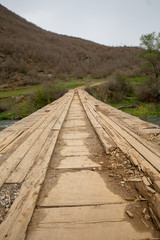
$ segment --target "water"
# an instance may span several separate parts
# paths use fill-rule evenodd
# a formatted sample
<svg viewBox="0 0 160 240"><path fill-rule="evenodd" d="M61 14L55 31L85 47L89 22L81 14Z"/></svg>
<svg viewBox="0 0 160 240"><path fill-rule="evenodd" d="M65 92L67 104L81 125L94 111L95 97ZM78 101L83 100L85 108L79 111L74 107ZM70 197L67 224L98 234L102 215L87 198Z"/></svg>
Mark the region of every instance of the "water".
<svg viewBox="0 0 160 240"><path fill-rule="evenodd" d="M18 121L19 120L0 120L0 131L1 131L6 128L12 125ZM160 126L160 116L151 116L149 117L148 117L146 121L150 122L159 126Z"/></svg>
<svg viewBox="0 0 160 240"><path fill-rule="evenodd" d="M146 121L150 122L159 126L160 126L160 116L151 116L149 117L148 117Z"/></svg>
<svg viewBox="0 0 160 240"><path fill-rule="evenodd" d="M18 121L16 120L0 120L0 131L1 131L6 128L12 125Z"/></svg>

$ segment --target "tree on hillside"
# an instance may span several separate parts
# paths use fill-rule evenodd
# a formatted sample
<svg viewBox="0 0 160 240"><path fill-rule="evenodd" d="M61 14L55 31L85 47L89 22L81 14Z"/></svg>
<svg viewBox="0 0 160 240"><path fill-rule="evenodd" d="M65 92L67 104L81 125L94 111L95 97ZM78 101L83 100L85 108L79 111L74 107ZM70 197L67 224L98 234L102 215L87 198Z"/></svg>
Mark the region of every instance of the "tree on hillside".
<svg viewBox="0 0 160 240"><path fill-rule="evenodd" d="M140 46L142 49L141 53L141 57L146 61L147 65L147 70L151 73L152 73L154 81L155 81L155 85L157 93L158 95L159 93L159 86L160 68L160 33L156 34L154 31L153 33L142 35L140 39Z"/></svg>

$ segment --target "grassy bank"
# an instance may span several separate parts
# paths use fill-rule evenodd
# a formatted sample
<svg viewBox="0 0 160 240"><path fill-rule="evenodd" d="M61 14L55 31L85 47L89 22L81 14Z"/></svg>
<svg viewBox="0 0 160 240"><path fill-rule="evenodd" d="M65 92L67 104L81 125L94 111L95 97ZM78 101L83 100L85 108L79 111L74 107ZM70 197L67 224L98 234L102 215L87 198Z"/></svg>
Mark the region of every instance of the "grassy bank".
<svg viewBox="0 0 160 240"><path fill-rule="evenodd" d="M67 81L63 81L58 79L52 83L47 82L45 85L45 83L37 85L32 86L20 87L12 88L4 90L2 89L0 92L0 120L11 119L19 119L27 116L33 112L55 100L60 97L69 90L77 87L84 86L88 86L105 80L103 79L93 79L89 78L81 79L73 79L73 78Z"/></svg>
<svg viewBox="0 0 160 240"><path fill-rule="evenodd" d="M92 95L98 99L104 102L125 112L138 117L144 120L146 120L151 116L160 116L160 102L159 100L154 98L154 90L153 86L148 77L141 77L143 76L137 77L129 78L119 75L110 78L109 80L104 83L100 85L86 88L87 91Z"/></svg>

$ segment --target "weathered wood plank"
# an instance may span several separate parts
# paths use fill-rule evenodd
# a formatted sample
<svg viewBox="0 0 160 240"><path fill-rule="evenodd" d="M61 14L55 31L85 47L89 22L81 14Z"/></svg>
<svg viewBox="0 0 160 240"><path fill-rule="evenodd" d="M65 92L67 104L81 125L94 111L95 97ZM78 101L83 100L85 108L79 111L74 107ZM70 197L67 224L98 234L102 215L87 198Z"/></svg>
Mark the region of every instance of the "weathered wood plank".
<svg viewBox="0 0 160 240"><path fill-rule="evenodd" d="M83 97L80 91L79 95L81 99L82 104L87 115L91 123L94 128L94 129L99 137L100 140L106 152L108 153L109 150L116 147L116 144L113 140L108 134L102 127L102 125L97 121L96 116L98 117L98 116L95 111L94 113L91 108L86 104L86 100Z"/></svg>
<svg viewBox="0 0 160 240"><path fill-rule="evenodd" d="M144 145L138 141L132 136L127 132L125 131L115 123L103 114L100 112L99 111L99 115L107 122L118 132L126 139L128 143L130 143L133 147L134 148L150 163L160 172L160 158L152 152Z"/></svg>
<svg viewBox="0 0 160 240"><path fill-rule="evenodd" d="M90 110L91 109L92 109L92 113L99 123L103 128L109 135L110 137L124 153L131 157L131 161L132 159L135 165L138 159L138 163L143 165L146 168L150 169L154 174L158 175L158 171L148 162L146 160L140 153L136 151L132 145L128 142L126 138L119 133L120 132L114 129L111 123L110 125L100 114L98 115L99 112L96 112L95 105L87 98L86 104ZM99 134L100 139L102 139L102 134Z"/></svg>
<svg viewBox="0 0 160 240"><path fill-rule="evenodd" d="M109 117L109 118L122 128L124 129L122 130L124 130L138 141L144 145L152 152L159 157L160 157L160 150L155 148L155 145L150 142L146 141L146 140L136 134L127 127L126 126L123 121L121 121L118 119L114 117Z"/></svg>
<svg viewBox="0 0 160 240"><path fill-rule="evenodd" d="M28 136L26 140L16 149L13 153L0 167L0 173L1 171L0 180L0 186L2 186L2 185L9 176L9 175L20 162L30 149L42 133L44 129L45 125L47 127L51 120L52 120L53 112L55 116L55 111L50 111L49 114L46 114L45 118L40 119L40 120L24 133L29 135ZM58 108L59 109L63 109L62 107L65 100L65 104L67 103L66 101L66 97L61 99L62 103L60 102L58 106L56 104L54 108L53 108L54 110ZM40 128L41 124L43 124L43 128ZM69 95L70 97L71 99L71 95Z"/></svg>
<svg viewBox="0 0 160 240"><path fill-rule="evenodd" d="M45 177L49 162L51 158L57 138L58 134L58 131L52 131L41 151L39 158L36 165L35 166L31 171L28 176L25 182L22 186L19 195L14 202L9 211L6 218L2 224L0 226L0 239L13 240L20 240L25 239L25 236L27 228L33 213L38 196L40 189Z"/></svg>
<svg viewBox="0 0 160 240"><path fill-rule="evenodd" d="M1 141L0 148L0 152L11 143L21 135L24 131L22 130L18 131L14 131L16 132L11 135L9 136L11 137L7 138L2 142Z"/></svg>
<svg viewBox="0 0 160 240"><path fill-rule="evenodd" d="M56 113L56 110L62 107L62 103L65 104L62 102L60 106L60 104L56 105L55 104L53 109L52 107L52 111L48 112L50 113L44 115L41 119L35 122L35 120L33 123L31 127L32 128L26 129L24 130L23 134L22 134L19 136L13 141L12 142L9 136L8 139L8 145L5 146L1 152L2 154L5 153L12 151L12 150L17 148L20 144L21 141L21 144L25 141L36 128L40 128L41 124L46 124L42 127L43 129L45 125L46 127L46 125L48 121L49 117ZM25 119L22 120L25 121Z"/></svg>
<svg viewBox="0 0 160 240"><path fill-rule="evenodd" d="M11 156L4 162L3 163L0 167L0 173L1 171L0 178L0 186L2 186L5 181L8 177L10 173L19 163L35 142L39 137L43 130L44 129L36 129L27 139L23 144L19 146Z"/></svg>
<svg viewBox="0 0 160 240"><path fill-rule="evenodd" d="M38 196L41 186L45 178L46 172L56 143L60 129L55 131L52 128L38 156L34 165L28 175L26 179L23 183L18 196L11 207L4 221L0 226L0 239L13 240L24 240L26 236L26 231L34 210ZM73 97L73 93L68 95L68 101L65 110L65 115L63 115L63 121L61 121L61 127L66 116L69 107ZM37 129L34 133L34 135L36 131L43 131L43 129ZM47 128L48 130L49 132L50 128ZM49 126L52 127L52 125Z"/></svg>
<svg viewBox="0 0 160 240"><path fill-rule="evenodd" d="M20 183L24 180L27 173L35 161L38 156L38 155L50 132L57 120L61 115L63 111L63 106L57 113L53 118L46 128L44 130L35 143L32 147L24 157L22 161L20 163L14 170L10 175L6 182L7 183Z"/></svg>

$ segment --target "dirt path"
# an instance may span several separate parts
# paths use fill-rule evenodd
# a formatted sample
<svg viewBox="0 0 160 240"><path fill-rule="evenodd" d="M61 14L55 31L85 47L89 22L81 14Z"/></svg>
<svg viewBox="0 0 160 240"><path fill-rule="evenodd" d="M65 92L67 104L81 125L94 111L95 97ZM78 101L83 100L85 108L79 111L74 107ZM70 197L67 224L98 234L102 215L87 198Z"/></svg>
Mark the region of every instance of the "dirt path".
<svg viewBox="0 0 160 240"><path fill-rule="evenodd" d="M111 156L106 155L88 119L77 94L75 94L65 121L63 125L53 154L50 163L45 180L40 193L34 213L27 232L26 240L78 240L107 240L130 240L159 239L159 234L149 219L145 221L140 221L136 210L134 207L135 214L132 210L133 219L126 214L126 209L129 210L130 203L126 200L125 189L123 192L117 182L112 183L104 169L104 165L109 163L113 160ZM142 212L147 207L145 201L141 201L135 204L139 205L137 210Z"/></svg>

